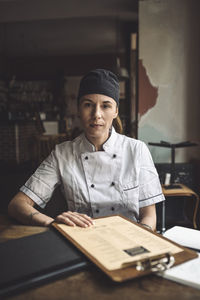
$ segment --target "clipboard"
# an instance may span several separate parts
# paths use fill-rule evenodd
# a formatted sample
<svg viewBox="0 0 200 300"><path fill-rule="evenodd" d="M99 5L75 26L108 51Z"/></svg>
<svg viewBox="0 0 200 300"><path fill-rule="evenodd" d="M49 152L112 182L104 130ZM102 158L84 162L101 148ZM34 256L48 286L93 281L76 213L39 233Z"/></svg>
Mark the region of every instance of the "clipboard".
<svg viewBox="0 0 200 300"><path fill-rule="evenodd" d="M115 282L121 282L156 272L160 272L170 268L174 265L177 265L197 257L196 252L183 247L175 243L160 235L149 230L135 222L128 219L120 215L114 215L95 219L94 221L100 223L96 228L89 228L71 227L63 224L53 223L51 225L55 228L70 241L87 257ZM170 246L168 247L174 250L171 252L163 250L155 255L153 251L148 251L149 247L145 242L139 247L135 247L132 249L128 249L135 251L136 248L140 250L143 248L148 250L140 255L136 253L133 260L127 256L128 262L124 262L118 267L113 269L107 268L101 258L104 254L100 248L98 255L94 254L93 246L88 247L87 242L87 238L91 233L94 238L91 244L93 244L95 240L95 230L100 230L100 226L102 226L102 230L106 229L105 234L110 228L106 224L112 221L114 225L116 222L126 223L129 233L139 231L140 236L144 235L148 241L156 240L160 244ZM98 232L96 231L96 237L98 237ZM139 255L140 259L136 259Z"/></svg>

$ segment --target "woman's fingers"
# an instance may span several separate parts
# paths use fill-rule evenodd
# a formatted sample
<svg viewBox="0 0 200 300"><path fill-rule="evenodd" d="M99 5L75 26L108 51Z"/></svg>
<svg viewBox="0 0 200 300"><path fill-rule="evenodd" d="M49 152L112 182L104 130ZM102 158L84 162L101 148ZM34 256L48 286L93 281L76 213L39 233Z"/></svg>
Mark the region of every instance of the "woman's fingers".
<svg viewBox="0 0 200 300"><path fill-rule="evenodd" d="M73 217L77 217L78 219L84 223L89 226L94 224L92 218L86 215L87 214L82 214L75 212L73 212L69 211L68 214L69 214Z"/></svg>
<svg viewBox="0 0 200 300"><path fill-rule="evenodd" d="M62 215L57 216L55 220L57 223L63 223L70 226L75 226L77 225L73 223L70 219L66 217L61 214Z"/></svg>
<svg viewBox="0 0 200 300"><path fill-rule="evenodd" d="M80 214L76 212L75 212L67 211L69 212L65 212L60 215L56 217L56 221L59 222L66 224L70 226L77 226L75 225L82 227L87 227L93 225L93 223L92 219L88 216L84 214Z"/></svg>

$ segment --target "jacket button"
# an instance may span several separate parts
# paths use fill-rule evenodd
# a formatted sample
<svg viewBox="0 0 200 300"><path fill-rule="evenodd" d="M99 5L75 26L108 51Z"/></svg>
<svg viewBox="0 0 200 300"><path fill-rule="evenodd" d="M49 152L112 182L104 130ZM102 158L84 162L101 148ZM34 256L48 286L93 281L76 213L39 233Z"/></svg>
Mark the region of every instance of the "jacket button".
<svg viewBox="0 0 200 300"><path fill-rule="evenodd" d="M110 184L113 186L116 184L113 182Z"/></svg>
<svg viewBox="0 0 200 300"><path fill-rule="evenodd" d="M93 184L91 184L91 187L94 188L96 186Z"/></svg>
<svg viewBox="0 0 200 300"><path fill-rule="evenodd" d="M96 213L99 213L99 209L96 209Z"/></svg>
<svg viewBox="0 0 200 300"><path fill-rule="evenodd" d="M116 209L113 207L111 207L111 210L114 211Z"/></svg>
<svg viewBox="0 0 200 300"><path fill-rule="evenodd" d="M88 156L87 157L86 155L85 160L88 160Z"/></svg>
<svg viewBox="0 0 200 300"><path fill-rule="evenodd" d="M115 154L113 154L113 158L116 158L117 155Z"/></svg>

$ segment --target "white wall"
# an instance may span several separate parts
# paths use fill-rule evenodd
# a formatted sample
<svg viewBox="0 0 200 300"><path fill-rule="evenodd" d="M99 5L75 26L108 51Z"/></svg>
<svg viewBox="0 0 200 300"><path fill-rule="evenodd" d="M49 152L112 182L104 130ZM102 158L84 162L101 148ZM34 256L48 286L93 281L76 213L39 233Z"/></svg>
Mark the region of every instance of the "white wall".
<svg viewBox="0 0 200 300"><path fill-rule="evenodd" d="M149 142L158 142L162 140L174 143L189 140L200 141L200 131L199 133L200 124L199 120L200 108L200 20L199 16L200 0L154 0L142 1L139 2L139 57L142 61L150 81L152 85L158 88L158 96L156 100L156 105L139 118L139 139ZM187 162L194 158L200 158L199 147L176 149L176 162ZM170 162L170 149L149 146L155 162Z"/></svg>

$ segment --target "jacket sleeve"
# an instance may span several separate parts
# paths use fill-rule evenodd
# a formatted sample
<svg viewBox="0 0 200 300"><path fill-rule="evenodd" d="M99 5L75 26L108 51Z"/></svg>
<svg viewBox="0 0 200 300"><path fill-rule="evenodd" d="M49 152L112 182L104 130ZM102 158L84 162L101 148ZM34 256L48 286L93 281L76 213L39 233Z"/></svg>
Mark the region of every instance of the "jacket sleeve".
<svg viewBox="0 0 200 300"><path fill-rule="evenodd" d="M42 208L44 208L49 200L50 200L52 194L57 185L60 184L60 178L57 159L56 158L55 151L52 151L50 155L44 160L34 173L26 182L20 189L20 191L21 191L31 198L34 202Z"/></svg>
<svg viewBox="0 0 200 300"><path fill-rule="evenodd" d="M141 146L140 159L141 165L140 163L139 182L139 207L143 207L151 205L162 201L165 200L162 190L160 182L157 171L155 167L149 150L147 146L142 142Z"/></svg>

